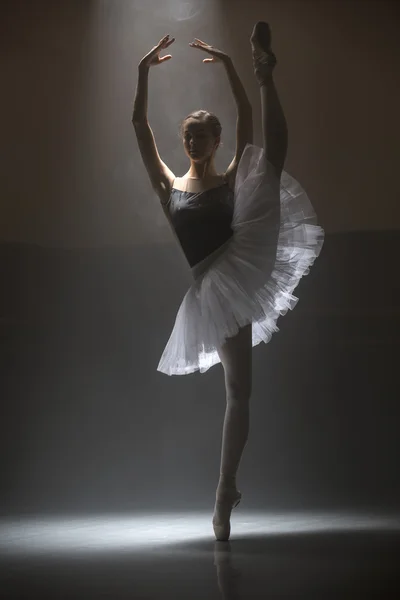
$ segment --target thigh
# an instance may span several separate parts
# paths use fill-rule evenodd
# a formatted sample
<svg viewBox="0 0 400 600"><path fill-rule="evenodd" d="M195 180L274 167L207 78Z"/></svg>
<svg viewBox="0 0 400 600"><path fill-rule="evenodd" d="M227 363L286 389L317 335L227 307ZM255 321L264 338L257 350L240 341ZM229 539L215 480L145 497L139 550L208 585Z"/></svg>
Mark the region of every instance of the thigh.
<svg viewBox="0 0 400 600"><path fill-rule="evenodd" d="M240 329L237 335L231 338L228 338L222 347L217 350L225 373L225 383L228 394L234 394L238 393L241 395L250 396L251 392L252 374L252 323Z"/></svg>

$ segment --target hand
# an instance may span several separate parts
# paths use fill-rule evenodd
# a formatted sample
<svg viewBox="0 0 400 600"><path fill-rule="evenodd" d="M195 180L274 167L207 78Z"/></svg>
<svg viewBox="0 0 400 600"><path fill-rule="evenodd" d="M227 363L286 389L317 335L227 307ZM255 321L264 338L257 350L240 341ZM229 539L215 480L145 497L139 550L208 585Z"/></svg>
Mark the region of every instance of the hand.
<svg viewBox="0 0 400 600"><path fill-rule="evenodd" d="M175 40L175 38L171 38L167 35L161 39L159 43L146 55L142 59L139 64L139 67L144 67L149 68L163 63L167 61L173 57L171 55L167 55L160 58L159 53L169 47Z"/></svg>
<svg viewBox="0 0 400 600"><path fill-rule="evenodd" d="M229 56L216 48L205 43L197 38L194 38L195 42L189 43L189 46L199 49L210 54L213 58L207 58L203 59L203 63L210 63L225 62L229 60Z"/></svg>

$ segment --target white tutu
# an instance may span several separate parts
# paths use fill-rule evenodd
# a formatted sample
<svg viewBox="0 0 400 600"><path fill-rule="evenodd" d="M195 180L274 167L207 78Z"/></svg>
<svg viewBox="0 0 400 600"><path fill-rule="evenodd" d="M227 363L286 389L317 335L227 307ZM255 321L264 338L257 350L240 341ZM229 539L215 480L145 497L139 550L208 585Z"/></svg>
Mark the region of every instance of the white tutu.
<svg viewBox="0 0 400 600"><path fill-rule="evenodd" d="M192 268L194 281L184 297L176 317L174 328L160 360L157 370L169 375L186 375L198 370L202 373L220 361L217 349L221 347L226 339L235 336L242 327L252 322L252 346L269 341L273 333L278 331L277 323L278 317L294 307L298 300L292 293L321 250L324 238L324 231L317 223L316 215L308 197L298 182L284 171L279 181L272 166L267 160L263 149L253 145L247 145L240 160L236 177L234 195L234 210L232 224L233 235L225 244Z"/></svg>

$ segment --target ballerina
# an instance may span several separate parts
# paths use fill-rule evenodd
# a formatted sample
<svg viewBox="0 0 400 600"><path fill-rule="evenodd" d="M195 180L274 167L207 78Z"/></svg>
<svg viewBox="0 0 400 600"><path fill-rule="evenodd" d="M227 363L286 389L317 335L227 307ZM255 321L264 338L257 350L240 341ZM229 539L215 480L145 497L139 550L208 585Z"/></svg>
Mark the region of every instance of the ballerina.
<svg viewBox="0 0 400 600"><path fill-rule="evenodd" d="M223 427L220 472L212 521L216 540L229 540L231 511L242 499L236 484L236 476L249 433L249 406L252 382L252 347L263 341L267 343L277 329L276 320L296 304L297 299L292 293L321 250L324 236L308 197L298 182L283 170L287 150L288 134L286 121L273 78L273 73L277 60L271 48L271 33L267 23L257 22L250 38L255 76L260 87L263 134L263 149L253 145L253 128L252 107L231 59L227 54L197 38L189 46L209 54L204 63L223 63L237 106L236 153L226 171L218 174L214 162L222 131L220 121L213 113L203 110L194 111L184 119L181 125L183 148L190 161L189 171L178 178L160 157L147 116L148 75L150 68L171 60L171 55L159 56L176 40L167 35L140 61L132 121L134 125L140 151L153 188L160 200L166 216L191 268L194 280L178 311L173 330L158 365L158 370L169 375L183 375L197 371L204 372L221 361L224 371L226 395L226 409Z"/></svg>

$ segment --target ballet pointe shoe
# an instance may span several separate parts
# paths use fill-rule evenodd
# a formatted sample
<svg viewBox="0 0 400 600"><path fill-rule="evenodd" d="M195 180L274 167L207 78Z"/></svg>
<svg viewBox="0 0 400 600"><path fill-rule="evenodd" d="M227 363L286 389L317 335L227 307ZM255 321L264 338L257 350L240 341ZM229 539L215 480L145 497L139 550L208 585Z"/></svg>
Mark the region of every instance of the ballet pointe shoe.
<svg viewBox="0 0 400 600"><path fill-rule="evenodd" d="M259 53L260 51L268 54L272 54L271 45L271 33L269 25L265 22L259 21L255 25L250 39L254 52Z"/></svg>
<svg viewBox="0 0 400 600"><path fill-rule="evenodd" d="M252 51L254 72L258 81L260 86L265 84L271 80L272 73L277 63L276 57L271 48L271 33L269 25L266 22L258 21L254 27L250 40Z"/></svg>
<svg viewBox="0 0 400 600"><path fill-rule="evenodd" d="M228 541L230 536L231 529L230 522L231 511L240 503L242 495L240 491L236 490L236 487L231 489L226 489L221 492L217 493L217 495L212 524L213 524L214 533L217 541Z"/></svg>

